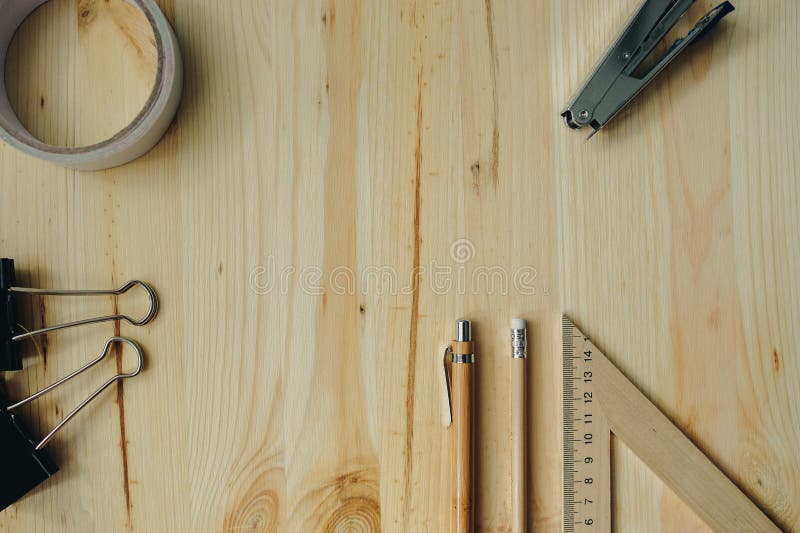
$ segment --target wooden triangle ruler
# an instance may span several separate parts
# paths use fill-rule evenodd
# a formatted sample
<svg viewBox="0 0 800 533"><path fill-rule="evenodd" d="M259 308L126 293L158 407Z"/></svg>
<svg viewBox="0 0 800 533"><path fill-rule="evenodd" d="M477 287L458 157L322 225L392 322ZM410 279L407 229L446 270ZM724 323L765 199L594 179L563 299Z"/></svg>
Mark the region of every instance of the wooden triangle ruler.
<svg viewBox="0 0 800 533"><path fill-rule="evenodd" d="M611 506L611 433L621 440L680 498L714 531L722 533L745 532L780 532L779 528L682 433L662 412L645 397L567 317L563 316L562 324L563 344L563 532L612 533Z"/></svg>

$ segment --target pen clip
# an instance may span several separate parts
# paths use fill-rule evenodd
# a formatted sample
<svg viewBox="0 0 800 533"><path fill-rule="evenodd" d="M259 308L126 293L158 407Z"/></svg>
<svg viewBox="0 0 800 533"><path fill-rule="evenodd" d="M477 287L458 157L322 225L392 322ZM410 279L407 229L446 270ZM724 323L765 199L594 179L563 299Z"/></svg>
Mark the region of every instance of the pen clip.
<svg viewBox="0 0 800 533"><path fill-rule="evenodd" d="M452 406L450 388L450 381L448 373L448 362L452 360L452 345L447 345L444 349L441 364L437 372L441 371L440 388L440 397L441 419L442 423L445 428L449 428L452 423Z"/></svg>

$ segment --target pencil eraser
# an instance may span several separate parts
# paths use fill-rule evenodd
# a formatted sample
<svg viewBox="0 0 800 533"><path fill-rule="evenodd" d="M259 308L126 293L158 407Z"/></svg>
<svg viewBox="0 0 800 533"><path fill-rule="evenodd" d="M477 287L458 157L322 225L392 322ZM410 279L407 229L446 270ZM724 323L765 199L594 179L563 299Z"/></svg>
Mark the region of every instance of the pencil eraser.
<svg viewBox="0 0 800 533"><path fill-rule="evenodd" d="M517 318L513 318L511 322L511 329L525 329L525 322L523 319Z"/></svg>

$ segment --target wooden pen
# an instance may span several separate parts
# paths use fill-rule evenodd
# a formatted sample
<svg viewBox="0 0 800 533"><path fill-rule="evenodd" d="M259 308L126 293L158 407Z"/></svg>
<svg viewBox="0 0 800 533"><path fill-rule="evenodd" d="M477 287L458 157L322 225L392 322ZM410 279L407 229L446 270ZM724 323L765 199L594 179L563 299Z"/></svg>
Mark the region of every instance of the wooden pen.
<svg viewBox="0 0 800 533"><path fill-rule="evenodd" d="M452 441L451 445L452 469L453 475L451 529L452 533L471 533L473 529L473 503L472 484L473 480L472 449L472 399L472 374L474 363L474 354L470 322L466 320L458 320L456 340L452 343L451 392L452 418L451 435Z"/></svg>
<svg viewBox="0 0 800 533"><path fill-rule="evenodd" d="M511 340L510 383L510 436L511 458L511 511L512 515L511 528L512 533L525 533L527 526L527 438L527 379L526 375L527 343L525 323L522 319L514 318L511 324Z"/></svg>

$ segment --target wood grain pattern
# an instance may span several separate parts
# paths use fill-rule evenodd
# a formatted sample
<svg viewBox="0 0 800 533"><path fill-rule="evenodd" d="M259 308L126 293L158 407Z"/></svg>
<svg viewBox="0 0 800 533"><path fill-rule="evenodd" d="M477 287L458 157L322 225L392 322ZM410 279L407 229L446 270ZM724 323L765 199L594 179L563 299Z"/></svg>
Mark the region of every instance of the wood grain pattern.
<svg viewBox="0 0 800 533"><path fill-rule="evenodd" d="M17 260L21 281L36 286L109 287L136 276L160 289L162 314L146 329L119 328L143 343L148 360L144 373L105 396L56 436L51 449L62 468L57 477L0 515L0 531L446 531L449 519L447 434L440 426L437 365L455 318L471 318L482 357L476 375L476 531L508 531L511 506L507 363L509 317L520 316L529 325L529 481L529 531L560 531L560 311L570 314L620 359L614 362L786 531L800 531L800 327L800 179L800 127L794 117L800 5L782 0L741 1L730 19L667 70L591 144L563 125L557 114L638 4L638 0L437 1L277 0L157 0L173 23L184 52L186 87L176 122L152 153L122 168L87 175L54 167L0 145L0 252ZM9 57L9 89L25 124L45 140L75 145L106 136L128 119L149 91L147 40L122 1L54 0L26 22ZM613 442L617 531L703 531L704 525L625 448ZM4 376L12 396L38 389L94 353L115 330L110 325L52 335L40 349L27 345L26 372ZM25 309L26 324L49 323L112 310L111 300L59 301L33 300ZM102 377L99 372L37 403L27 412L35 431L45 430ZM714 2L702 0L689 13L695 18Z"/></svg>

